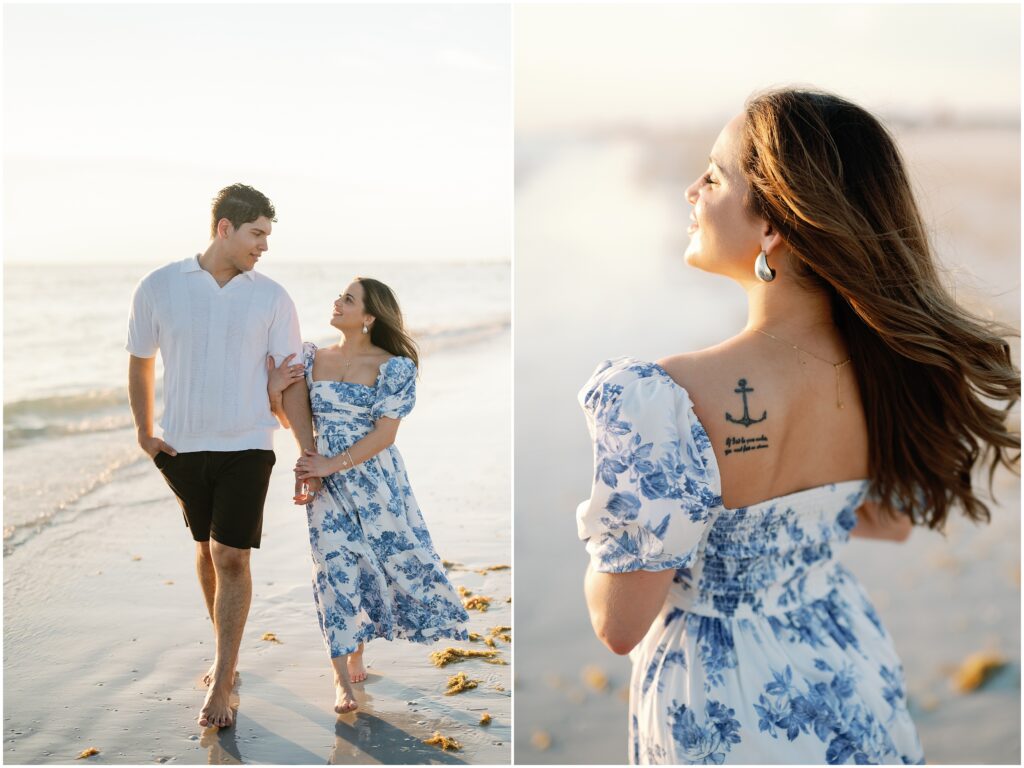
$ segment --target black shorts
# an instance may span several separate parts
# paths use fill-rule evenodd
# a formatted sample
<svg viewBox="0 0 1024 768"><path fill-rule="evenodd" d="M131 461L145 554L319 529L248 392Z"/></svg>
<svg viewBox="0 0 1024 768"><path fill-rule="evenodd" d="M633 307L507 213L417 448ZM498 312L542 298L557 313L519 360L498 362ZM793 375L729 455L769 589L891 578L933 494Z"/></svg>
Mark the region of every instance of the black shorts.
<svg viewBox="0 0 1024 768"><path fill-rule="evenodd" d="M199 542L208 541L211 537L221 544L241 549L258 548L261 537L263 510L273 466L277 458L272 450L251 449L238 451L205 451L177 453L176 457L161 451L156 454L154 462L178 500L193 538Z"/></svg>

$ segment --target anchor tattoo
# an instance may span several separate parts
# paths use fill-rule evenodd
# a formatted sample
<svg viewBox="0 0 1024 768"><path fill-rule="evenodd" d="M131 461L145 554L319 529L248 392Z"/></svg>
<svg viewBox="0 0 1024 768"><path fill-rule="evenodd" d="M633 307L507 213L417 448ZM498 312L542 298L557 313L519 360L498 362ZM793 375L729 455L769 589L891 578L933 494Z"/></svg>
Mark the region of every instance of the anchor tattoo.
<svg viewBox="0 0 1024 768"><path fill-rule="evenodd" d="M726 411L725 417L727 421L747 427L751 425L765 420L767 414L765 410L760 418L754 419L750 418L748 407L747 394L754 391L754 389L747 387L747 381L744 377L738 380L738 388L733 391L741 395L744 409L742 418L736 419Z"/></svg>

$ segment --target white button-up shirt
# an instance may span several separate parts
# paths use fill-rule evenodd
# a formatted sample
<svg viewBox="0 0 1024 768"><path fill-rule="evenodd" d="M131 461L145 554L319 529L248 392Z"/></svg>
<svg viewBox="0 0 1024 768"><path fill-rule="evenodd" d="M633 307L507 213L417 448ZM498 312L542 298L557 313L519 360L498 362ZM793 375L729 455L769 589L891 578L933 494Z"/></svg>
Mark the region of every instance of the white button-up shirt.
<svg viewBox="0 0 1024 768"><path fill-rule="evenodd" d="M273 431L279 426L270 409L267 386L266 356L272 353L276 363L292 352L301 360L301 336L294 303L280 284L252 270L239 274L222 287L200 265L197 256L159 268L145 276L135 288L128 328L127 352L139 358L151 358L160 350L164 363L163 388L164 411L160 423L165 441L178 452L273 449Z"/></svg>

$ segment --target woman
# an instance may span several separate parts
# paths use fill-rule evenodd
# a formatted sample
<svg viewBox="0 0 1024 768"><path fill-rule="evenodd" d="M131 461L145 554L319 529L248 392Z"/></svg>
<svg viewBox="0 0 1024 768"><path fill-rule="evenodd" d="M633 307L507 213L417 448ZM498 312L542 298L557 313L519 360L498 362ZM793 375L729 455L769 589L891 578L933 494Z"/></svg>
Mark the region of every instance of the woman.
<svg viewBox="0 0 1024 768"><path fill-rule="evenodd" d="M960 310L940 285L898 150L880 123L865 111L831 94L784 89L754 97L715 141L707 171L686 190L692 207L687 264L737 280L748 296L748 320L743 332L711 348L650 363L625 358L602 363L579 394L596 447L592 496L578 509L578 528L591 557L584 588L595 632L615 653L631 653L630 728L632 763L766 763L923 762L924 756L907 708L902 665L864 590L835 557L850 535L904 541L914 523L940 529L955 505L974 520L988 520L988 511L971 486L971 471L979 459L1012 467L1019 463L1019 436L1005 427L1006 410L1019 399L1020 380L1000 331Z"/></svg>
<svg viewBox="0 0 1024 768"><path fill-rule="evenodd" d="M335 301L331 325L342 333L340 344L320 349L308 342L303 345L303 365L289 366L289 357L270 375L269 392L274 411L281 414L281 392L299 376L304 376L310 399L317 451L309 451L296 462L296 475L303 480L322 478L323 486L307 507L314 571L314 592L320 624L335 672L336 712L342 715L359 707L351 684L367 679L362 659L364 643L378 637L430 642L442 638L467 639L467 614L447 578L414 497L400 452L393 444L401 420L413 409L418 358L415 344L404 329L400 308L390 288L371 278L356 278Z"/></svg>

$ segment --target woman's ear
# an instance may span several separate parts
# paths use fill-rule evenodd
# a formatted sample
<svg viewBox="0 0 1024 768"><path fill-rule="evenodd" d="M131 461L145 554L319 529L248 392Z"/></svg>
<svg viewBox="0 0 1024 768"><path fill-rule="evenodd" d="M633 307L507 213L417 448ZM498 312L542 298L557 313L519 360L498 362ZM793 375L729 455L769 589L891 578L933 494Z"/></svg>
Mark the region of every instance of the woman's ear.
<svg viewBox="0 0 1024 768"><path fill-rule="evenodd" d="M769 254L774 253L778 248L783 247L785 242L780 232L769 223L765 222L762 232L760 243L761 250Z"/></svg>

